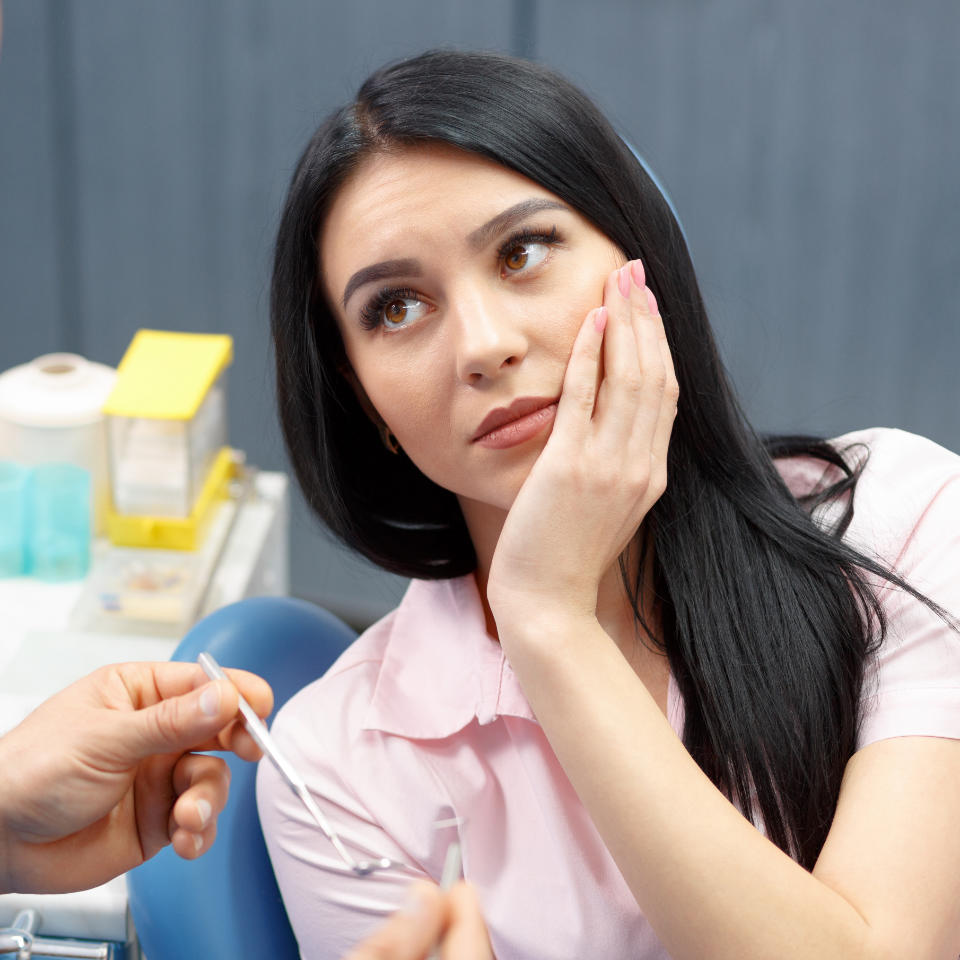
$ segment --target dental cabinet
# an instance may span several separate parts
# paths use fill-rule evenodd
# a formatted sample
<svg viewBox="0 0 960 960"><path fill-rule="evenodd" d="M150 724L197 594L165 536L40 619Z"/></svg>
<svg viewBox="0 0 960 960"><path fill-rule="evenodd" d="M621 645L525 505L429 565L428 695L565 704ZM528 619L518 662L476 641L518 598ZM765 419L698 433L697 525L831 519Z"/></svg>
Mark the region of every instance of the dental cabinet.
<svg viewBox="0 0 960 960"><path fill-rule="evenodd" d="M288 478L282 473L246 471L232 496L217 504L202 546L194 551L123 551L103 539L95 543L92 571L85 580L50 584L27 576L0 581L0 735L13 727L44 699L103 664L135 660L168 660L188 627L209 612L249 596L288 594ZM125 876L92 890L62 895L0 895L0 929L19 922L34 939L33 957L100 957L104 960L136 960L141 956L130 920ZM0 954L17 939L9 930L0 937ZM66 938L51 952L43 952L50 938ZM106 579L114 584L115 596L104 592Z"/></svg>

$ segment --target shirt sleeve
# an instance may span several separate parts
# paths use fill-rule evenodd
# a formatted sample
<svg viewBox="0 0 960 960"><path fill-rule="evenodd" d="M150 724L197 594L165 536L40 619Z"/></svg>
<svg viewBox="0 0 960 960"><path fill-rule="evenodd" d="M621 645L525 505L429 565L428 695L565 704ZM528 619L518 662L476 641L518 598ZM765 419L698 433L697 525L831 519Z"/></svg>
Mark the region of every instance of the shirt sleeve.
<svg viewBox="0 0 960 960"><path fill-rule="evenodd" d="M338 959L382 924L385 918L404 905L409 884L416 878L435 879L443 831L418 829L416 823L437 815L413 768L402 761L406 741L390 744L379 732L362 730L356 721L364 687L361 668L348 677L323 678L294 697L279 711L271 730L280 748L303 778L319 808L355 859L390 858L404 867L377 871L364 877L354 874L271 763L263 759L258 768L257 797L261 824L278 885L304 960ZM419 799L415 805L398 802L398 788ZM394 818L392 824L383 822L385 812ZM400 834L423 841L404 842Z"/></svg>
<svg viewBox="0 0 960 960"><path fill-rule="evenodd" d="M931 442L899 431L884 431L881 440L871 446L871 458L863 478L865 502L857 505L858 515L864 515L882 559L917 590L943 608L955 622L960 613L960 458ZM862 720L857 749L883 739L906 736L929 736L960 739L960 634L950 623L901 588L883 585L879 591L887 619L887 634L877 654L868 662L864 677Z"/></svg>

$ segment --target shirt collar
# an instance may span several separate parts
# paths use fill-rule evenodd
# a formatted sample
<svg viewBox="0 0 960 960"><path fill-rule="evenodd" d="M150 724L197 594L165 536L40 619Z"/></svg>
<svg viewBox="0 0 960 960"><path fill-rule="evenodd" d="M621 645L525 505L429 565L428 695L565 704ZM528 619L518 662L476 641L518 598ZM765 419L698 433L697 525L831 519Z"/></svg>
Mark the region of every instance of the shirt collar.
<svg viewBox="0 0 960 960"><path fill-rule="evenodd" d="M389 633L371 701L365 716L364 728L416 739L435 739L448 737L476 719L480 725L487 725L503 715L535 720L518 681L496 640L487 634L483 607L473 574L456 579L433 581L413 580L389 623Z"/></svg>

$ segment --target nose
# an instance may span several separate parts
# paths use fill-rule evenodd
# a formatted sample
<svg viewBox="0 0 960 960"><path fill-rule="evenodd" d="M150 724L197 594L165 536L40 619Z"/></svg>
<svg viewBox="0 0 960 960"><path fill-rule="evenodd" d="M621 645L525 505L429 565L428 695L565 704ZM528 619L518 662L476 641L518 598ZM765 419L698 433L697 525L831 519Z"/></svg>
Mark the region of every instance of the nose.
<svg viewBox="0 0 960 960"><path fill-rule="evenodd" d="M469 291L461 290L450 308L448 321L453 329L456 339L457 375L463 382L474 385L485 379L495 379L506 368L520 363L527 354L528 342L520 319L511 309L511 305L505 304L488 291L474 290Z"/></svg>

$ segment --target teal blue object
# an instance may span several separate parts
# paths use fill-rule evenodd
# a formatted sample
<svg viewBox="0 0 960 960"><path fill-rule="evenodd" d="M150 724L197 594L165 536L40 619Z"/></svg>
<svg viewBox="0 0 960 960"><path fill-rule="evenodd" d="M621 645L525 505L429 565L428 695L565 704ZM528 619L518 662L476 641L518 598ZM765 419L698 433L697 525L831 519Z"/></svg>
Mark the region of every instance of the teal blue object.
<svg viewBox="0 0 960 960"><path fill-rule="evenodd" d="M27 490L29 474L29 470L19 464L8 461L0 461L0 578L19 576L26 572Z"/></svg>
<svg viewBox="0 0 960 960"><path fill-rule="evenodd" d="M33 467L29 487L29 511L28 542L29 572L38 579L54 582L84 578L89 568L91 541L91 474L85 469L68 463L48 463Z"/></svg>
<svg viewBox="0 0 960 960"><path fill-rule="evenodd" d="M298 960L299 951L279 893L260 828L255 795L255 766L226 754L232 775L228 805L218 819L216 841L208 852L196 861L181 860L169 847L127 875L130 909L144 955L151 960L184 960L187 956L213 960L265 959ZM355 632L327 611L306 602L289 598L264 597L247 599L215 611L190 630L173 655L174 660L195 661L199 653L208 650L223 667L244 668L265 677L274 691L275 709L308 684L323 674L355 638Z"/></svg>

